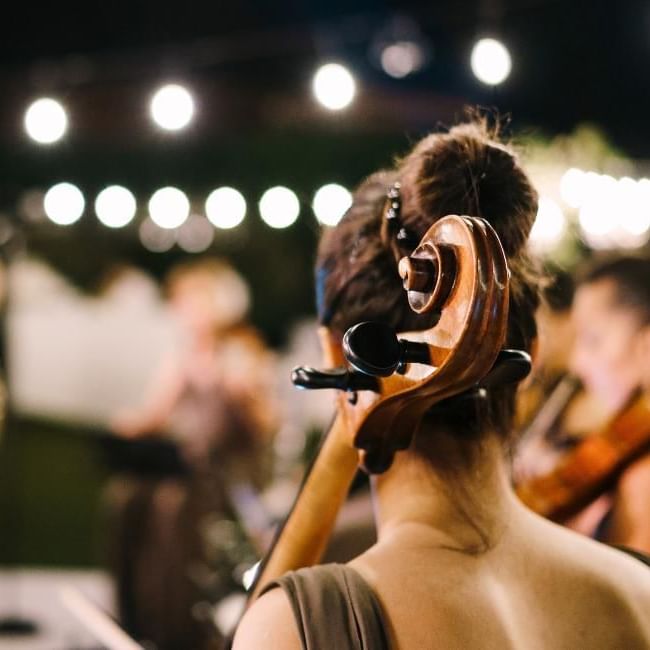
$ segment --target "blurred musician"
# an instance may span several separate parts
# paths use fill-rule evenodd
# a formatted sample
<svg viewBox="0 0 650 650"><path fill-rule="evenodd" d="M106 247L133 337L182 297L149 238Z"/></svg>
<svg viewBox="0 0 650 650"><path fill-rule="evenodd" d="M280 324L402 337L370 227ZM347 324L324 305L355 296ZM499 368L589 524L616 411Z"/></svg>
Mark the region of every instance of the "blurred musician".
<svg viewBox="0 0 650 650"><path fill-rule="evenodd" d="M645 400L641 394L647 381L650 364L650 259L620 256L596 262L579 279L565 340L573 341L569 355L563 355L571 375L560 381L529 427L529 434L518 452L515 466L517 483L522 484L541 476L550 476L565 458L584 441L612 427L636 400ZM611 475L612 489L595 496L588 505L562 522L578 531L609 543L623 545L650 553L650 455L637 455L622 463L622 469ZM650 410L638 409L634 427L650 428ZM565 342L554 342L554 347L566 348Z"/></svg>
<svg viewBox="0 0 650 650"><path fill-rule="evenodd" d="M631 257L619 257L596 264L583 276L576 293L572 317L575 329L575 343L569 367L609 415L615 415L642 389L650 367L650 259ZM599 499L573 523L609 542L622 544L650 553L650 448L648 453L633 462L624 470L611 493ZM597 519L597 528L592 526Z"/></svg>
<svg viewBox="0 0 650 650"><path fill-rule="evenodd" d="M233 587L233 569L246 558L245 538L235 528L257 504L250 504L264 479L262 451L275 420L270 381L271 357L254 330L243 323L248 306L248 291L242 279L232 268L220 261L201 261L178 266L170 272L166 284L169 304L183 337L176 351L164 361L154 379L146 401L138 408L116 415L112 424L113 431L131 443L117 446L126 458L126 475L112 482L108 495L115 513L113 550L122 622L135 638L154 642L158 648L204 647L210 635L206 625L197 621L192 609L198 601L222 597ZM221 576L214 562L228 564ZM230 547L237 558L225 559Z"/></svg>

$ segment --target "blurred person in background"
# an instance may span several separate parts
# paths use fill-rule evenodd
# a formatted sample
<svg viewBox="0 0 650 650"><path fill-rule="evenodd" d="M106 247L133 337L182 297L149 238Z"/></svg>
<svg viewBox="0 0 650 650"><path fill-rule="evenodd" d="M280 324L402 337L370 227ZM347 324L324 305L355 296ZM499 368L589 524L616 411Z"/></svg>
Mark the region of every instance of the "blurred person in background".
<svg viewBox="0 0 650 650"><path fill-rule="evenodd" d="M569 272L559 269L547 270L548 282L541 290L541 302L536 314L538 334L534 352L534 365L530 376L523 384L518 394L517 401L516 425L519 430L524 430L534 417L545 400L566 374L574 338L573 327L571 320L571 309L575 287L573 277Z"/></svg>
<svg viewBox="0 0 650 650"><path fill-rule="evenodd" d="M108 495L113 517L112 561L116 575L119 606L123 625L136 639L150 641L162 649L206 647L215 638L209 624L199 621L202 611L197 603L217 600L237 588L235 573L243 571L256 557L250 538L262 534L266 522L256 497L267 478L266 449L275 425L276 411L273 399L273 359L255 330L244 322L249 303L248 289L239 275L224 262L208 260L179 265L170 272L165 283L170 308L183 336L177 348L163 361L150 386L147 399L138 407L115 415L110 428L128 444L117 443L118 454L125 458L126 472L110 484Z"/></svg>
<svg viewBox="0 0 650 650"><path fill-rule="evenodd" d="M570 367L573 373L580 378L586 390L595 396L609 415L618 414L643 388L650 361L650 258L622 256L597 263L586 272L579 283L572 315L576 336ZM650 452L625 467L612 491L590 506L592 512L585 512L583 529L590 533L593 522L598 522L592 533L609 542L626 545L650 553Z"/></svg>
<svg viewBox="0 0 650 650"><path fill-rule="evenodd" d="M616 421L649 388L647 380L650 363L650 259L630 256L617 256L595 262L580 276L571 312L570 326L573 343L566 358L567 370L571 373L547 403L551 408L547 417L541 408L534 428L518 451L515 467L516 480L520 483L552 473L563 457L587 437L598 433ZM584 509L563 523L576 530L609 543L623 545L646 553L650 552L650 453L626 462L609 491L594 499ZM650 416L647 422L637 422L635 426L650 428ZM553 345L564 349L566 341L556 340ZM549 403L559 397L558 410ZM565 388L563 397L559 394Z"/></svg>

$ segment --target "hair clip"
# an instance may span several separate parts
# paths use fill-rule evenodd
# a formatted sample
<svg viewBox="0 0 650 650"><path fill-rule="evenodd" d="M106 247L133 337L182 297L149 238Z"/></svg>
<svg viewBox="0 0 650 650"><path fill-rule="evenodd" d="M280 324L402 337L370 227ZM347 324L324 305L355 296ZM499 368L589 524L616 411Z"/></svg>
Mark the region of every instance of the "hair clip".
<svg viewBox="0 0 650 650"><path fill-rule="evenodd" d="M401 184L398 180L390 188L387 193L387 201L384 216L390 237L395 239L398 247L401 249L408 249L409 252L417 246L417 238L401 223Z"/></svg>

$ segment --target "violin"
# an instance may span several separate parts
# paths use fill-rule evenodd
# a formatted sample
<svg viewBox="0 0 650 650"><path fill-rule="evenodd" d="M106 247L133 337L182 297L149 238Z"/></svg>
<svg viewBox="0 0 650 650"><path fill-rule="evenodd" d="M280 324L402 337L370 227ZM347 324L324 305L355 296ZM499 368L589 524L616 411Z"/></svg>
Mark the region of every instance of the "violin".
<svg viewBox="0 0 650 650"><path fill-rule="evenodd" d="M502 350L507 327L509 273L503 249L493 228L484 219L450 214L431 226L412 253L400 261L398 269L411 309L420 314L430 313L435 324L428 330L396 334L391 327L379 322L362 322L348 329L342 341L326 358L329 369L294 368L292 382L302 389L337 389L337 413L290 512L259 569L250 591L249 603L256 599L272 581L289 571L318 563L333 529L336 518L359 466L370 475L386 472L398 452L408 447L423 415L435 405L460 394L484 395L491 386L520 380L530 371L530 359L524 351Z"/></svg>
<svg viewBox="0 0 650 650"><path fill-rule="evenodd" d="M600 429L583 438L558 460L554 468L548 472L521 482L516 487L517 495L526 505L539 514L555 521L561 522L576 514L612 486L626 467L650 449L650 403L642 391L636 391L622 409ZM569 377L560 383L531 425L536 437L545 434L544 429L554 424L577 390L576 382ZM561 407L560 412L553 414L554 408L547 408L554 400Z"/></svg>

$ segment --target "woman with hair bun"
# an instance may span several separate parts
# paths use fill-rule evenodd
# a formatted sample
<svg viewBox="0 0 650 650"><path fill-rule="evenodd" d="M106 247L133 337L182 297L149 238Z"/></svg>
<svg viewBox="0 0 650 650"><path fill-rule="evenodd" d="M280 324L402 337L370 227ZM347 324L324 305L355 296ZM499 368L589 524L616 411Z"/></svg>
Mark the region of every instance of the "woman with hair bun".
<svg viewBox="0 0 650 650"><path fill-rule="evenodd" d="M450 401L424 416L409 448L397 453L390 469L371 478L378 534L378 543L346 565L323 565L288 573L269 587L244 616L235 638L234 650L253 648L385 648L408 649L451 648L646 648L650 646L650 571L636 559L546 521L525 508L513 494L508 463L516 385L488 389L486 399ZM449 214L483 217L492 225L501 240L511 273L506 347L530 351L536 335L534 312L538 302L537 278L526 255L526 243L537 212L537 194L513 152L479 119L424 138L393 170L372 175L357 191L351 208L337 227L323 235L316 267L319 318L327 333L324 353L340 348L345 330L362 321L379 320L402 332L428 329L436 316L411 312L397 269L398 260L409 253L432 224ZM386 228L385 196L396 180L401 186L401 230Z"/></svg>

